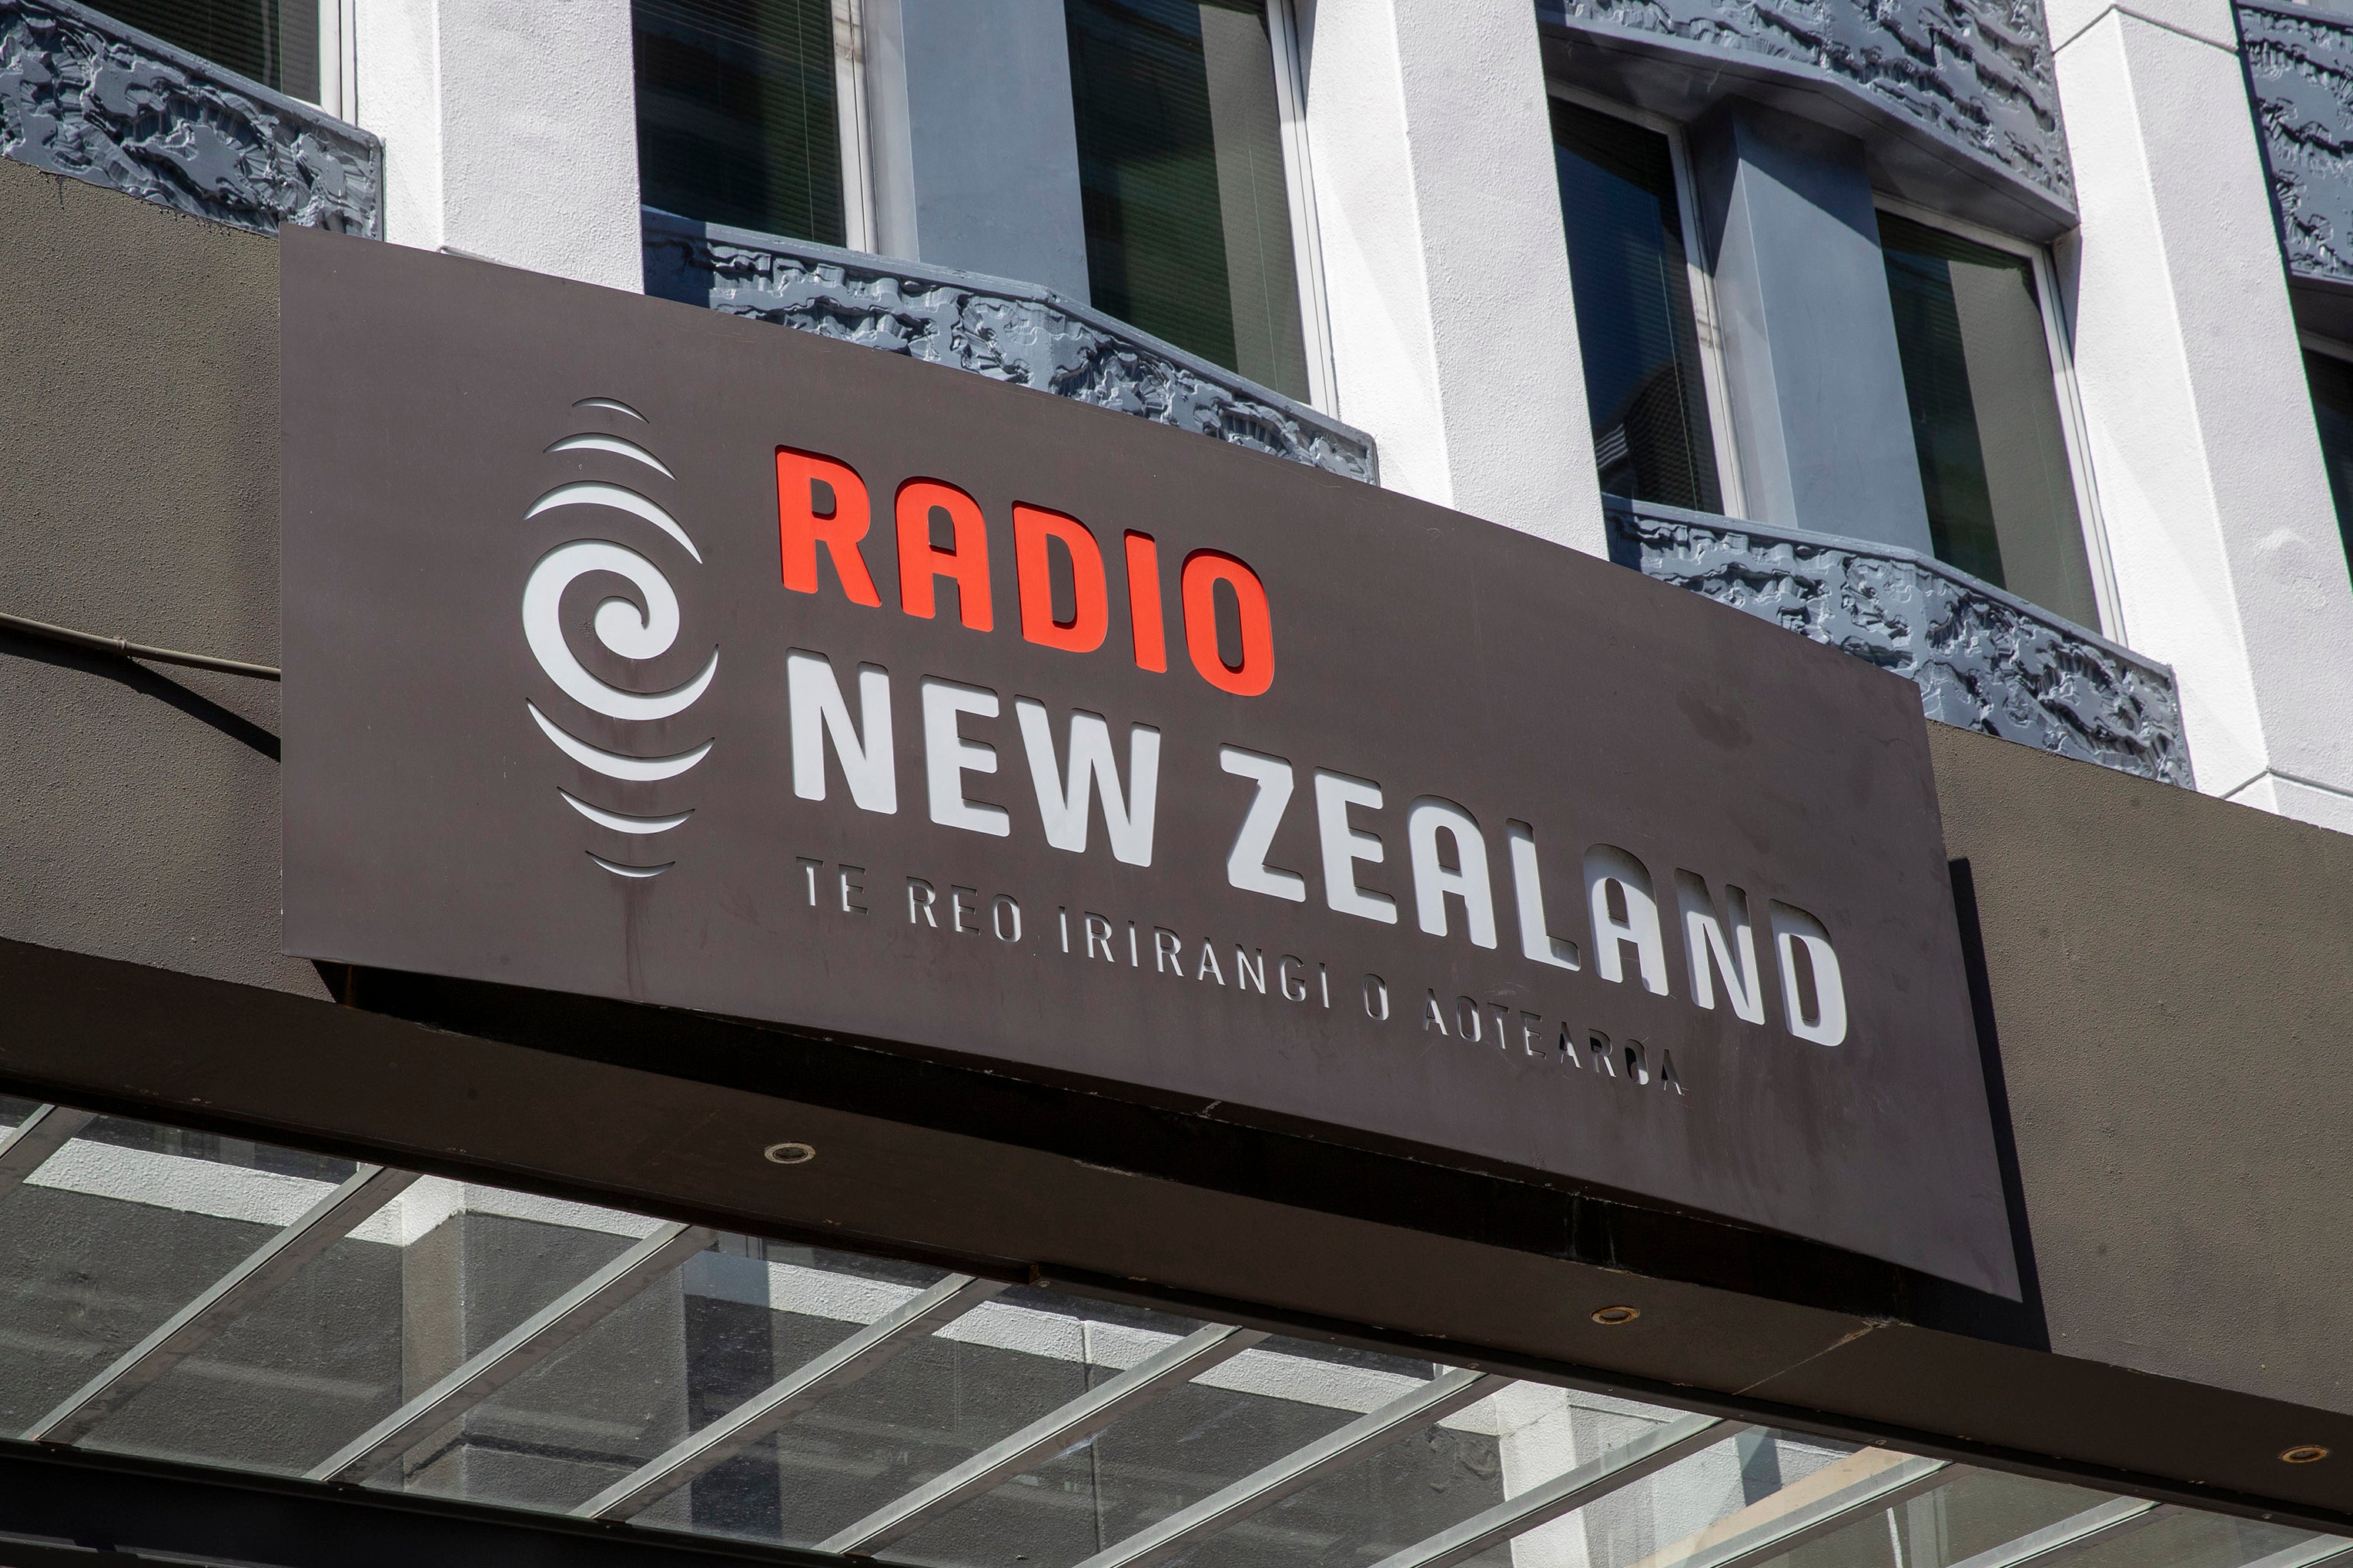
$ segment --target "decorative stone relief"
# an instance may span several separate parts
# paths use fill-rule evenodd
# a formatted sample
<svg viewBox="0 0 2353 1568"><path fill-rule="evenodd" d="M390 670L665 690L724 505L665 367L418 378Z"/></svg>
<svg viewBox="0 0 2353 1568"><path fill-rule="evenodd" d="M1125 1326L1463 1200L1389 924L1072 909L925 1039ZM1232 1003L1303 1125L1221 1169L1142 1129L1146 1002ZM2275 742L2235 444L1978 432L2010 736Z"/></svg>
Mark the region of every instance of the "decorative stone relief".
<svg viewBox="0 0 2353 1568"><path fill-rule="evenodd" d="M2177 689L2170 670L1932 559L1895 549L1611 499L1608 500L1614 556L1649 576L1688 588L1905 676L1919 686L1926 717L2168 784L2194 784Z"/></svg>
<svg viewBox="0 0 2353 1568"><path fill-rule="evenodd" d="M69 0L0 0L0 154L203 216L268 234L285 222L381 236L383 147L377 138Z"/></svg>
<svg viewBox="0 0 2353 1568"><path fill-rule="evenodd" d="M817 332L1145 417L1369 482L1377 479L1377 453L1371 437L1091 309L1034 286L696 222L649 208L643 216L648 293Z"/></svg>
<svg viewBox="0 0 2353 1568"><path fill-rule="evenodd" d="M1654 35L1698 48L1788 63L1893 110L1941 140L1985 157L2072 210L2073 190L2042 0L1537 0L1540 19Z"/></svg>
<svg viewBox="0 0 2353 1568"><path fill-rule="evenodd" d="M2256 122L2261 132L2285 259L2292 274L2323 280L2353 283L2353 19L2300 8L2291 10L2243 4L2234 6Z"/></svg>

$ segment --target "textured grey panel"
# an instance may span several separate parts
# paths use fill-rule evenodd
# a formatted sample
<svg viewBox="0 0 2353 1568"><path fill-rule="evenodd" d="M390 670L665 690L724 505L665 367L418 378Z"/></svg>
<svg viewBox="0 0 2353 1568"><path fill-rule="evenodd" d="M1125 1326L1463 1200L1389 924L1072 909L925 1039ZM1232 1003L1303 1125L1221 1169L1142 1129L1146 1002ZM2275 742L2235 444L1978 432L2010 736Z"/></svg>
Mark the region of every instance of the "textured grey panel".
<svg viewBox="0 0 2353 1568"><path fill-rule="evenodd" d="M1896 114L1908 123L2073 207L2073 190L2042 0L1536 0L1538 18L1577 29L1658 37L1700 51L1767 62Z"/></svg>
<svg viewBox="0 0 2353 1568"><path fill-rule="evenodd" d="M69 0L0 0L0 154L184 211L267 234L287 222L381 237L383 148L378 138Z"/></svg>
<svg viewBox="0 0 2353 1568"><path fill-rule="evenodd" d="M2194 783L2172 671L1932 559L1885 546L1607 498L1615 557L1651 577L1677 584L1903 675L1921 687L1925 714L1933 720L2187 788Z"/></svg>
<svg viewBox="0 0 2353 1568"><path fill-rule="evenodd" d="M1377 454L1372 437L1093 310L1032 285L698 222L650 208L644 213L645 288L649 294L811 331L1142 416L1367 481L1377 480Z"/></svg>
<svg viewBox="0 0 2353 1568"><path fill-rule="evenodd" d="M2327 281L2353 283L2353 19L2299 8L2291 12L2242 4L2235 8L2256 123L2262 137L2284 251L2292 275Z"/></svg>

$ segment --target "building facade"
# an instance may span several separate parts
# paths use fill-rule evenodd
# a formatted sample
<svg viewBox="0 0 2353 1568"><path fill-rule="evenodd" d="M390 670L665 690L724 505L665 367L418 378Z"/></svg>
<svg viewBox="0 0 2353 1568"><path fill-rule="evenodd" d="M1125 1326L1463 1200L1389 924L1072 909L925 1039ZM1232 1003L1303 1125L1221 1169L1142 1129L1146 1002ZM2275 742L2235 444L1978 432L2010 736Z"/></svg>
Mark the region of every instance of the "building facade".
<svg viewBox="0 0 2353 1568"><path fill-rule="evenodd" d="M1911 1568L2299 1568L2353 1557L2346 1158L2353 1155L2353 15L2287 0L0 0L0 381L16 513L0 632L7 903L0 940L0 1562L816 1563ZM746 835L702 851L740 879L683 915L650 903L666 852L756 792L939 826L1016 837L961 782L1000 767L956 716L1018 712L1049 847L1152 867L1151 760L1190 712L1246 713L1281 669L1366 754L1588 786L1733 858L1687 870L1622 832L1570 860L1538 810L1375 784L1285 731L1216 753L1257 825L1195 843L1177 783L1161 797L1168 838L1230 890L1574 973L1595 1009L1542 1026L1532 984L1419 983L1170 920L1031 895ZM560 788L578 892L515 894L490 773L410 754L471 713L470 666L396 667L465 628L475 584L513 621L495 531L586 504L634 513L732 585L686 589L686 615L730 628L700 673L670 663L681 601L645 554L593 540L517 561L535 733L619 795ZM1200 681L1133 726L1103 697L895 642L888 667L810 649L873 611ZM560 721L550 690L623 724L664 724L771 653L791 729L755 780L656 804L712 742ZM733 490L692 473L730 424L783 409L817 435L761 435L757 536L784 557L782 628L732 577ZM1187 986L1132 1005L933 963L922 942L1049 947ZM1421 1056L1341 1058L1274 1025L1184 1011L1215 992L1390 1025ZM1786 1077L1667 1042L1694 1008L1810 1055ZM523 431L545 468L495 526L456 515ZM1556 1151L1538 1089L1467 1086L1498 1050L1589 1108ZM1009 451L1078 496L1144 496L1124 530L994 476ZM788 982L696 969L733 922L773 940ZM805 910L899 931L887 974L797 925ZM1790 887L1845 868L1862 889L1826 924ZM565 599L588 572L628 579L634 599ZM940 1033L929 988L980 1013Z"/></svg>

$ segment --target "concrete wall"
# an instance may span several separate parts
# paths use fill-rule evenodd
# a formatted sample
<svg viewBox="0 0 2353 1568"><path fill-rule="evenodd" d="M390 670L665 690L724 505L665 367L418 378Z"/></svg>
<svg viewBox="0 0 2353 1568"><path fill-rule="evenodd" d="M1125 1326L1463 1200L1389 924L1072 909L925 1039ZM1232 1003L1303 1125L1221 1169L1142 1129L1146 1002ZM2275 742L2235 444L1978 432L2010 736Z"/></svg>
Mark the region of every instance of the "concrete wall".
<svg viewBox="0 0 2353 1568"><path fill-rule="evenodd" d="M1606 551L1535 17L1525 5L1463 5L1445 0L1327 0L1307 15L1307 114L1337 388L1335 415L1377 437L1384 485L1597 554Z"/></svg>
<svg viewBox="0 0 2353 1568"><path fill-rule="evenodd" d="M9 546L0 574L0 610L154 645L274 665L279 660L276 242L0 159L0 277L7 278L6 331L0 331L0 408L5 408ZM9 714L0 807L8 846L0 854L0 934L69 945L164 968L324 995L314 972L278 952L277 686L196 671L163 672L0 633L0 710Z"/></svg>
<svg viewBox="0 0 2353 1568"><path fill-rule="evenodd" d="M2342 701L2353 676L2353 594L2319 450L2230 8L2224 0L2177 0L2128 6L2102 0L2061 0L2050 9L2084 222L2060 258L2071 276L2075 360L2127 642L2174 667L2181 684L2190 748L2201 789L2252 805L2353 832L2353 732Z"/></svg>
<svg viewBox="0 0 2353 1568"><path fill-rule="evenodd" d="M629 0L355 0L355 95L359 122L385 141L388 237L396 243L454 251L635 292L641 288L634 83Z"/></svg>

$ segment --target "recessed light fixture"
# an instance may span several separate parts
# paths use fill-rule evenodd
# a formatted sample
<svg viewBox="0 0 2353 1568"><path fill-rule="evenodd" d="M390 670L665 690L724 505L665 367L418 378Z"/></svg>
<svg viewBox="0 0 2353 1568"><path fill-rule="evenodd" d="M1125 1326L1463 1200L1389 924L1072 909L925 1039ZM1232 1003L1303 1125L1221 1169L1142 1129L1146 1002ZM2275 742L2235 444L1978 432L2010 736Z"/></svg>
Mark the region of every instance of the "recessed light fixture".
<svg viewBox="0 0 2353 1568"><path fill-rule="evenodd" d="M812 1145L797 1142L781 1142L766 1146L763 1156L769 1162L783 1165L793 1165L808 1163L816 1158L816 1151Z"/></svg>
<svg viewBox="0 0 2353 1568"><path fill-rule="evenodd" d="M2309 1464L2327 1458L2330 1452L2327 1447L2316 1445L2298 1445L2282 1451L2278 1457L2284 1462L2291 1464Z"/></svg>
<svg viewBox="0 0 2353 1568"><path fill-rule="evenodd" d="M1608 1326L1620 1325L1636 1321L1641 1315L1639 1309L1629 1305L1613 1305L1599 1309L1591 1313L1591 1320L1598 1324Z"/></svg>

